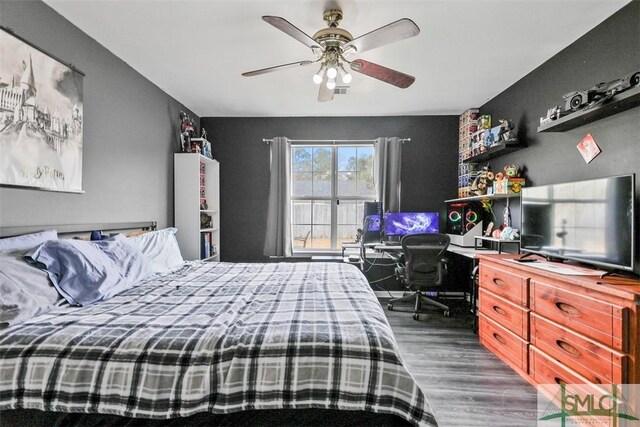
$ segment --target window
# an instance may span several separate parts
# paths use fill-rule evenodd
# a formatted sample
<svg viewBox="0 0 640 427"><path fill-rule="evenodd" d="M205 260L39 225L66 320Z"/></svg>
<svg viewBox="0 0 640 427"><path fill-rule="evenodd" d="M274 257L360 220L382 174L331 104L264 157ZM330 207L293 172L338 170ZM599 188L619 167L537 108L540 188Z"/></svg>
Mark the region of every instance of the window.
<svg viewBox="0 0 640 427"><path fill-rule="evenodd" d="M291 166L292 170L291 189L291 220L293 244L294 251L309 250L337 250L342 242L354 241L358 228L362 228L363 209L364 201L375 201L376 195L373 173L373 163L374 151L373 144L312 145L308 144L300 145L293 143L291 149Z"/></svg>

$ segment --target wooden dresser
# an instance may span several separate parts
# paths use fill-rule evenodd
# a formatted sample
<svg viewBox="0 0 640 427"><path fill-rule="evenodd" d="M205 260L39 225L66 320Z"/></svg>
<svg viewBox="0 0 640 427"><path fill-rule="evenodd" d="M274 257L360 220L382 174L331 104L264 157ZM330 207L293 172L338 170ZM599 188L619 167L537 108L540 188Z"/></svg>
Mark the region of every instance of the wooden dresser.
<svg viewBox="0 0 640 427"><path fill-rule="evenodd" d="M639 306L640 302L640 281L613 276L602 279L596 276L562 275L512 261L521 255L480 255L479 300L479 338L482 343L532 384L575 383L616 384L640 384L640 348L638 341L640 326Z"/></svg>

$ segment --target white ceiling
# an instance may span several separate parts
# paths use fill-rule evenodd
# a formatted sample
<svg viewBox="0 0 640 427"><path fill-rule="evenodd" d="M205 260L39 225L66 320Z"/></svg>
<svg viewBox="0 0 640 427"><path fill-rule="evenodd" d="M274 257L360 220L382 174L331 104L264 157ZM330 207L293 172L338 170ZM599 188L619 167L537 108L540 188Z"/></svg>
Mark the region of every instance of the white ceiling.
<svg viewBox="0 0 640 427"><path fill-rule="evenodd" d="M145 1L141 0L45 0L50 6L162 89L202 117L439 115L460 113L468 108L484 104L624 6L629 0L342 0L280 0L236 1L210 0L188 1L166 0ZM332 102L317 103L317 87L311 80L318 67L314 65L243 78L241 72L302 60L316 59L307 47L262 20L261 15L281 16L309 35L326 26L322 18L324 10L339 7L345 15L341 25L356 37L400 18L411 18L422 30L418 36L354 56L413 75L417 81L407 89L400 89L355 72L349 94L336 96Z"/></svg>

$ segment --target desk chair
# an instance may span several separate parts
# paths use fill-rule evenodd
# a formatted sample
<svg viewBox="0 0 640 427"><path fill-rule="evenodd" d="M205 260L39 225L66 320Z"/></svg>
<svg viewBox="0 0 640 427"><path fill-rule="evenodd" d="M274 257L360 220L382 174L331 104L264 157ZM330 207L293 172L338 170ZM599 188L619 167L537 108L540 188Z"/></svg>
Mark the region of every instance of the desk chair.
<svg viewBox="0 0 640 427"><path fill-rule="evenodd" d="M390 299L387 308L391 311L395 302L415 301L415 307L413 316L414 320L419 320L420 307L423 303L430 304L443 309L445 317L449 317L449 307L422 294L425 291L442 286L446 272L446 261L443 257L450 242L449 236L445 234L415 234L402 237L401 243L405 260L403 265L396 266L396 275L401 281L412 293L399 298Z"/></svg>

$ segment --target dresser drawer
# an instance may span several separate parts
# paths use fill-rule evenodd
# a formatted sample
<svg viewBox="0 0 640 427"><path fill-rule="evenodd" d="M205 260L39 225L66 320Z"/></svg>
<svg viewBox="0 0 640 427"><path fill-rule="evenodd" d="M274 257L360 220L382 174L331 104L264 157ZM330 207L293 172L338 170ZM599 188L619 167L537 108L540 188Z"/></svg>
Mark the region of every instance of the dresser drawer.
<svg viewBox="0 0 640 427"><path fill-rule="evenodd" d="M516 334L525 340L529 340L529 325L528 316L529 310L521 307L509 301L486 290L481 288L479 291L479 308L480 312Z"/></svg>
<svg viewBox="0 0 640 427"><path fill-rule="evenodd" d="M480 276L479 287L486 289L513 302L518 305L528 308L528 278L517 274L499 269L482 262L480 264Z"/></svg>
<svg viewBox="0 0 640 427"><path fill-rule="evenodd" d="M626 351L628 344L623 334L624 320L626 309L598 300L571 292L559 289L551 285L535 280L531 280L530 310L547 318L617 350Z"/></svg>
<svg viewBox="0 0 640 427"><path fill-rule="evenodd" d="M582 375L590 382L598 384L622 384L627 382L626 374L627 356L592 340L586 338L560 325L542 318L533 312L531 318L531 344L543 351L574 371Z"/></svg>
<svg viewBox="0 0 640 427"><path fill-rule="evenodd" d="M481 313L479 315L479 341L513 368L525 374L528 372L528 343L518 336L493 321Z"/></svg>
<svg viewBox="0 0 640 427"><path fill-rule="evenodd" d="M535 347L531 346L529 351L530 361L530 374L537 384L584 384L588 383L587 379L547 356Z"/></svg>

